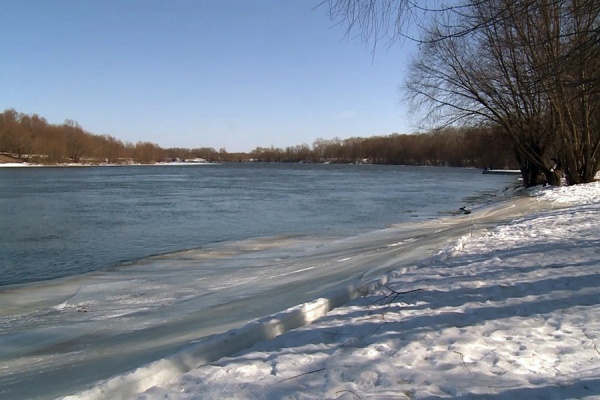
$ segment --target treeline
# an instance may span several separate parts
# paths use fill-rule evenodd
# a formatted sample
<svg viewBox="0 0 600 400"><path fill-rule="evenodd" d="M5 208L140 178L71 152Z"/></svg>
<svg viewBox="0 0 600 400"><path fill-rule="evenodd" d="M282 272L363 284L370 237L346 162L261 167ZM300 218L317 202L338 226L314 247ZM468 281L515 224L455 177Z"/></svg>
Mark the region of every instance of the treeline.
<svg viewBox="0 0 600 400"><path fill-rule="evenodd" d="M332 139L317 139L312 146L306 144L284 148L256 148L250 154L253 160L265 162L310 162L355 163L431 166L513 168L518 168L512 148L501 141L487 129L463 128L448 128L421 134L378 136L366 138Z"/></svg>
<svg viewBox="0 0 600 400"><path fill-rule="evenodd" d="M178 160L202 158L208 161L221 161L234 155L227 154L223 148L219 151L212 148L184 149L178 148L164 149L154 143L141 141L134 144L130 142L124 142L110 135L97 135L84 130L76 121L68 120L61 124L49 124L46 119L35 114L29 115L10 109L0 113L0 153L7 153L21 160L45 164L71 163L107 163L114 164L137 163L151 163Z"/></svg>
<svg viewBox="0 0 600 400"><path fill-rule="evenodd" d="M66 163L114 164L166 162L180 160L203 159L210 162L298 162L361 163L434 166L515 168L518 164L514 160L512 148L501 141L487 128L449 128L422 134L378 136L368 138L330 139L318 139L311 145L305 144L284 148L266 148L258 147L249 153L228 153L226 149L202 148L193 149L179 148L162 148L156 144L148 142L129 143L108 135L97 135L86 131L75 121L67 120L62 124L51 124L36 114L31 115L19 113L11 109L0 113L0 153L5 153L24 161L49 164Z"/></svg>

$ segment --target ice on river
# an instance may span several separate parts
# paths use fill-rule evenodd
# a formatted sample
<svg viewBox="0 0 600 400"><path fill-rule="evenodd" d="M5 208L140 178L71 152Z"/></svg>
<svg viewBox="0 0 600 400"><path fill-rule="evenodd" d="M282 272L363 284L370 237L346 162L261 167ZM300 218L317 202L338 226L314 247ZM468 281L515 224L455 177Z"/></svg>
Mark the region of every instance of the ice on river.
<svg viewBox="0 0 600 400"><path fill-rule="evenodd" d="M172 382L154 386L137 399L235 398L240 399L334 399L385 398L435 399L442 398L531 399L600 398L600 231L600 182L576 187L536 189L536 200L553 202L554 207L536 211L492 228L474 231L454 240L429 259L415 264L414 268L401 269L388 273L384 284L334 310L313 323L282 335L273 340L260 342L249 349L192 370Z"/></svg>
<svg viewBox="0 0 600 400"><path fill-rule="evenodd" d="M348 398L385 397L429 398L492 395L499 398L600 395L600 357L595 342L600 334L597 300L600 289L598 217L600 189L596 183L579 188L591 201L570 200L570 205L554 203L547 193L566 189L546 189L535 198L517 198L477 210L468 215L397 226L343 240L329 240L301 237L279 237L218 244L207 248L157 257L107 271L56 281L0 291L0 398L73 398L270 398Z"/></svg>

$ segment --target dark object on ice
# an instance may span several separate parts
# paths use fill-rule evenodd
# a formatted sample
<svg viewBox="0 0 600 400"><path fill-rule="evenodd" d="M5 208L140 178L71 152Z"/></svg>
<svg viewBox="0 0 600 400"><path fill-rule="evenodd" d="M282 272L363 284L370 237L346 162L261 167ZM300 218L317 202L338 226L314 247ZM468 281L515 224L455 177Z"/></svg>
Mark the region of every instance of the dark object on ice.
<svg viewBox="0 0 600 400"><path fill-rule="evenodd" d="M472 212L469 210L465 208L467 207L461 207L460 210L463 214L469 214Z"/></svg>

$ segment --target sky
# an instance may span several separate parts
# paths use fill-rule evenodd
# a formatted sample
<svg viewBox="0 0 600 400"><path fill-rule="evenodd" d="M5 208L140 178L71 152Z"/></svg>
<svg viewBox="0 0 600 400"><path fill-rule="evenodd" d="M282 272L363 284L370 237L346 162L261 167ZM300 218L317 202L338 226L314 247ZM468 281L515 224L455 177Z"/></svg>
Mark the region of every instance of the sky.
<svg viewBox="0 0 600 400"><path fill-rule="evenodd" d="M318 7L320 0L287 1L273 0L114 0L92 1L62 0L0 0L1 63L0 68L0 110L11 108L26 114L38 114L56 125L67 119L75 120L90 133L111 135L128 142L149 141L164 147L212 147L229 151L249 151L256 147L284 147L313 142L320 138L384 135L414 132L414 122L407 114L400 88L414 47L409 42L389 48L380 44L374 53L372 45L345 35L345 29L329 19L326 6Z"/></svg>

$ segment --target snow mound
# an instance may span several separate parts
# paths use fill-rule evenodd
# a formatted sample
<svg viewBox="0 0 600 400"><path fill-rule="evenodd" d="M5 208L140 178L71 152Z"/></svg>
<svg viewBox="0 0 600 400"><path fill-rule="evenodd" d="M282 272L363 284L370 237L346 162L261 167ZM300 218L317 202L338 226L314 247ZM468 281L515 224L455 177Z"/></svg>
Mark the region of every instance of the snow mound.
<svg viewBox="0 0 600 400"><path fill-rule="evenodd" d="M559 187L548 186L546 187L537 187L532 189L529 194L534 197L542 201L546 201L569 205L587 205L596 203L599 199L600 187L600 182L593 182L593 183L569 186Z"/></svg>

